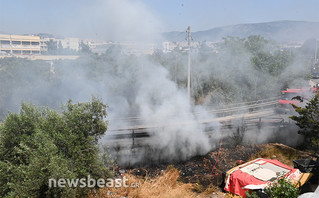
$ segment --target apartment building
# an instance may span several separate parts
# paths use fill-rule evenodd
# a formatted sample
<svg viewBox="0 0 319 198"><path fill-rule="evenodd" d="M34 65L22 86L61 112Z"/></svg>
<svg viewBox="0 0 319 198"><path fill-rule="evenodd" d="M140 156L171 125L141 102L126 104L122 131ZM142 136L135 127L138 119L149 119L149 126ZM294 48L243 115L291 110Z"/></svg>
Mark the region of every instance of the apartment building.
<svg viewBox="0 0 319 198"><path fill-rule="evenodd" d="M34 36L16 35L0 34L0 53L2 54L23 55L36 55L41 53L40 41L40 37L38 36Z"/></svg>

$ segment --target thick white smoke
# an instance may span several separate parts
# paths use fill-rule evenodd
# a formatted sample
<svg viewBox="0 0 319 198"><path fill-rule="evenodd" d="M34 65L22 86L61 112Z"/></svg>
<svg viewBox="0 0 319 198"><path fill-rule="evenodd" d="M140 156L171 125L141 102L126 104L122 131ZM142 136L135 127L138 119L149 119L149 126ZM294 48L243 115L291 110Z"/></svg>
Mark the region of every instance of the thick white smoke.
<svg viewBox="0 0 319 198"><path fill-rule="evenodd" d="M207 153L215 146L215 142L219 137L219 124L216 122L204 125L200 124L199 121L208 120L212 120L216 117L200 107L195 107L188 99L186 89L179 89L176 83L169 79L169 73L162 65L156 64L145 59L139 59L138 63L128 66L122 65L117 69L121 71L126 68L126 71L122 73L122 77L117 82L116 94L117 101L108 99L113 97L111 93L107 93L106 100L116 102L116 104L108 103L111 108L109 113L110 119L110 129L124 128L128 127L134 129L142 126L147 127L146 131L150 133L151 137L146 140L143 144L148 146L147 150L142 149L134 158L134 161L126 156L120 156L120 162L133 164L139 160L141 164L145 158L153 160L184 160L195 155ZM139 122L123 122L119 118L129 116L130 111L139 118ZM210 126L216 129L214 137L210 139L205 132L205 128ZM110 131L102 141L113 144L115 143L108 140L109 135L116 135L116 131ZM130 147L130 139L125 146ZM132 133L129 129L126 133ZM117 108L120 107L120 114ZM132 92L126 96L127 92Z"/></svg>
<svg viewBox="0 0 319 198"><path fill-rule="evenodd" d="M205 124L198 123L204 120L212 120L216 117L201 106L196 106L188 99L186 90L179 87L175 81L180 81L186 77L186 63L184 69L174 68L174 75L169 72L167 65L158 63L146 57L129 56L121 54L121 49L113 49L100 56L85 56L76 61L63 63L56 61L54 65L56 72L56 76L48 77L55 83L42 84L35 73L30 73L31 69L20 74L26 76L30 83L21 85L14 89L8 100L8 106L18 106L21 100L52 106L56 106L56 103L63 103L70 98L74 101L86 101L93 95L100 97L109 107L109 130L100 143L115 143L119 140L107 139L113 134L118 133L114 129L146 127L151 137L144 140L148 147L136 151L130 140L124 142L125 150L131 157L120 155L120 162L132 164L147 160L183 160L198 154L203 154L213 149L221 136L218 121ZM238 101L244 101L253 94L256 99L262 99L270 95L276 95L280 93L281 81L268 74L257 72L251 64L251 53L239 48L239 55L227 50L220 51L218 55L211 54L207 59L201 60L201 57L192 57L193 62L192 81L194 90L198 85L202 90L204 82L216 82L220 84L208 84L207 86L212 92L204 96L204 104L215 105L222 103L231 103L234 98ZM138 43L145 43L158 39L162 25L147 7L138 1L120 0L114 1L110 0L104 1L94 1L86 8L82 8L83 17L80 23L75 19L73 26L68 26L67 31L89 31L97 37L106 40L134 41ZM266 130L247 134L243 137L245 142L266 142L273 133ZM293 77L292 73L299 73L305 69L300 67L297 63L286 69L279 78L289 78ZM175 60L186 62L186 56L178 56ZM214 132L209 136L205 132L208 128ZM128 117L137 117L139 120L124 119ZM26 85L32 88L25 91ZM230 131L227 135L231 136L234 131ZM133 131L129 130L123 133L130 133Z"/></svg>
<svg viewBox="0 0 319 198"><path fill-rule="evenodd" d="M147 140L149 145L157 153L153 153L154 159L161 153L161 159L185 159L192 156L205 153L212 149L212 145L204 131L204 127L196 122L200 119L212 119L214 115L204 115L204 110L202 109L199 117L192 112L196 109L188 99L186 91L178 88L177 84L168 78L169 73L163 66L142 58L127 60L119 54L115 53L114 59L117 69L112 69L100 76L104 86L96 85L104 90L101 94L100 89L99 94L109 106L109 125L110 129L122 128L140 125L151 127L150 131L154 134ZM83 21L82 25L90 24L91 27L87 31L98 32L99 36L106 40L112 39L116 39L120 41L132 41L140 43L142 45L147 42L158 40L161 34L162 24L152 12L144 5L138 1L118 0L120 1L97 1L88 7L93 10L88 18ZM139 122L132 122L128 120L121 119L132 115L139 118ZM138 157L142 159L148 152L141 152ZM111 68L113 64L103 66ZM107 141L108 135L101 142ZM125 161L130 159L121 159Z"/></svg>

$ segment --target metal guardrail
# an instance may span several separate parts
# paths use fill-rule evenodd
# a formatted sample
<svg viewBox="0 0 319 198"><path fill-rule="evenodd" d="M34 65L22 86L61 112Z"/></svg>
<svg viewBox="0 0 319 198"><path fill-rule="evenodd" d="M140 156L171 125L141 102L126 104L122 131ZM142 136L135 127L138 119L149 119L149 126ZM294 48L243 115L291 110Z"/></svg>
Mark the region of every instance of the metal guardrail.
<svg viewBox="0 0 319 198"><path fill-rule="evenodd" d="M127 147L128 149L140 147L147 145L147 140L145 143L144 141L154 135L155 132L147 128L142 128L138 129L132 129L127 132L123 133L117 133L109 134L108 137L109 143L105 143L108 145L119 146L123 148ZM240 126L229 124L224 123L220 128L220 130L231 129L235 129L239 127L245 127L243 128L252 127L256 127L260 129L265 126L272 127L280 127L285 125L284 120L279 118L271 118L263 119L259 118L256 118L252 119L243 120ZM207 133L207 135L212 134L215 132L215 128L209 127L203 132ZM117 141L120 140L120 142Z"/></svg>
<svg viewBox="0 0 319 198"><path fill-rule="evenodd" d="M218 106L214 105L209 105L205 107L210 107L216 109L220 109L231 108L241 106L247 106L255 104L258 104L271 101L278 101L280 98L280 96L275 96L277 97L273 97L265 99L258 100L254 101L246 102L235 103L219 105Z"/></svg>
<svg viewBox="0 0 319 198"><path fill-rule="evenodd" d="M216 128L208 123L217 122L222 123L219 127L220 130L236 129L238 127L256 127L260 129L265 126L270 127L280 127L285 125L283 118L271 117L273 111L270 109L274 107L278 104L279 97L271 98L271 99L255 101L248 103L238 103L229 108L223 108L210 110L209 112L220 117L206 120L202 120L195 122L198 124L204 125L205 131L200 131L207 133L208 137L215 132ZM124 149L135 149L147 146L148 142L147 139L154 135L158 129L164 129L172 125L184 125L191 124L194 122L172 122L174 123L139 125L134 125L126 127L108 130L112 132L107 134L108 142L104 142L109 146ZM142 118L133 116L122 119L134 123L143 121ZM237 119L235 123L230 120ZM195 114L200 115L200 112L195 112ZM238 113L242 113L246 113L242 116Z"/></svg>
<svg viewBox="0 0 319 198"><path fill-rule="evenodd" d="M275 97L267 99L254 101L246 103L242 103L230 104L231 108L223 108L226 106L222 106L222 108L217 109L207 110L206 113L212 114L218 117L223 117L241 113L245 112L247 113L251 112L255 112L262 109L267 109L275 107L278 103L279 97ZM120 118L116 118L112 120L110 120L110 122L114 122L118 121L132 124L137 123L144 123L142 118L141 117L129 116L130 117ZM200 112L195 112L193 114L198 116L202 113ZM213 107L211 106L206 106L206 109L211 108ZM113 130L117 130L115 129L110 129ZM127 127L122 127L125 128Z"/></svg>

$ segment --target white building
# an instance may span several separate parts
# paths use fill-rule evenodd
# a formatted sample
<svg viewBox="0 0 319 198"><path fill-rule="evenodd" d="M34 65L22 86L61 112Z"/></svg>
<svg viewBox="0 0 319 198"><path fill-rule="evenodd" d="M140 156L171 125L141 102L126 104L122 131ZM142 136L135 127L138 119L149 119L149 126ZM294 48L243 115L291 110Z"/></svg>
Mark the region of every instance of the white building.
<svg viewBox="0 0 319 198"><path fill-rule="evenodd" d="M41 49L40 44L40 38L39 36L35 36L29 35L31 36L20 35L16 35L0 34L0 52L3 53L17 55L29 55L40 54Z"/></svg>

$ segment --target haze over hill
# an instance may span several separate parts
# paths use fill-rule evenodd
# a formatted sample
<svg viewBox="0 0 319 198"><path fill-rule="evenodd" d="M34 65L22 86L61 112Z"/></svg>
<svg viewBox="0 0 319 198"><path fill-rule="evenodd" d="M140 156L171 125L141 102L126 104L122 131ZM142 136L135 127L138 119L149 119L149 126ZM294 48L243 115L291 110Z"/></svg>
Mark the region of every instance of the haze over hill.
<svg viewBox="0 0 319 198"><path fill-rule="evenodd" d="M221 41L225 37L230 36L235 37L246 38L252 35L259 35L269 40L274 40L278 42L300 41L304 41L310 39L319 38L319 22L295 21L278 21L259 23L239 24L214 28L203 31L192 32L192 37L193 41L210 41L214 42ZM153 41L157 42L162 40L167 41L177 41L177 42L186 40L186 31L171 31L173 32L166 32L162 33L162 38L159 37ZM46 37L50 34L50 37L61 38L66 37L66 35L56 35L52 33L33 33L33 34ZM0 31L0 34L5 34L8 32ZM8 34L17 34L12 32L11 32ZM185 26L185 30L188 28Z"/></svg>
<svg viewBox="0 0 319 198"><path fill-rule="evenodd" d="M319 22L292 21L275 21L273 22L242 24L214 28L204 31L193 32L192 37L194 41L220 41L224 37L228 36L245 38L251 35L260 35L268 39L275 40L280 42L295 41L306 40L312 38L319 38ZM185 40L185 32L173 31L175 32L169 32L163 33L163 37L167 40L172 41L181 41Z"/></svg>

